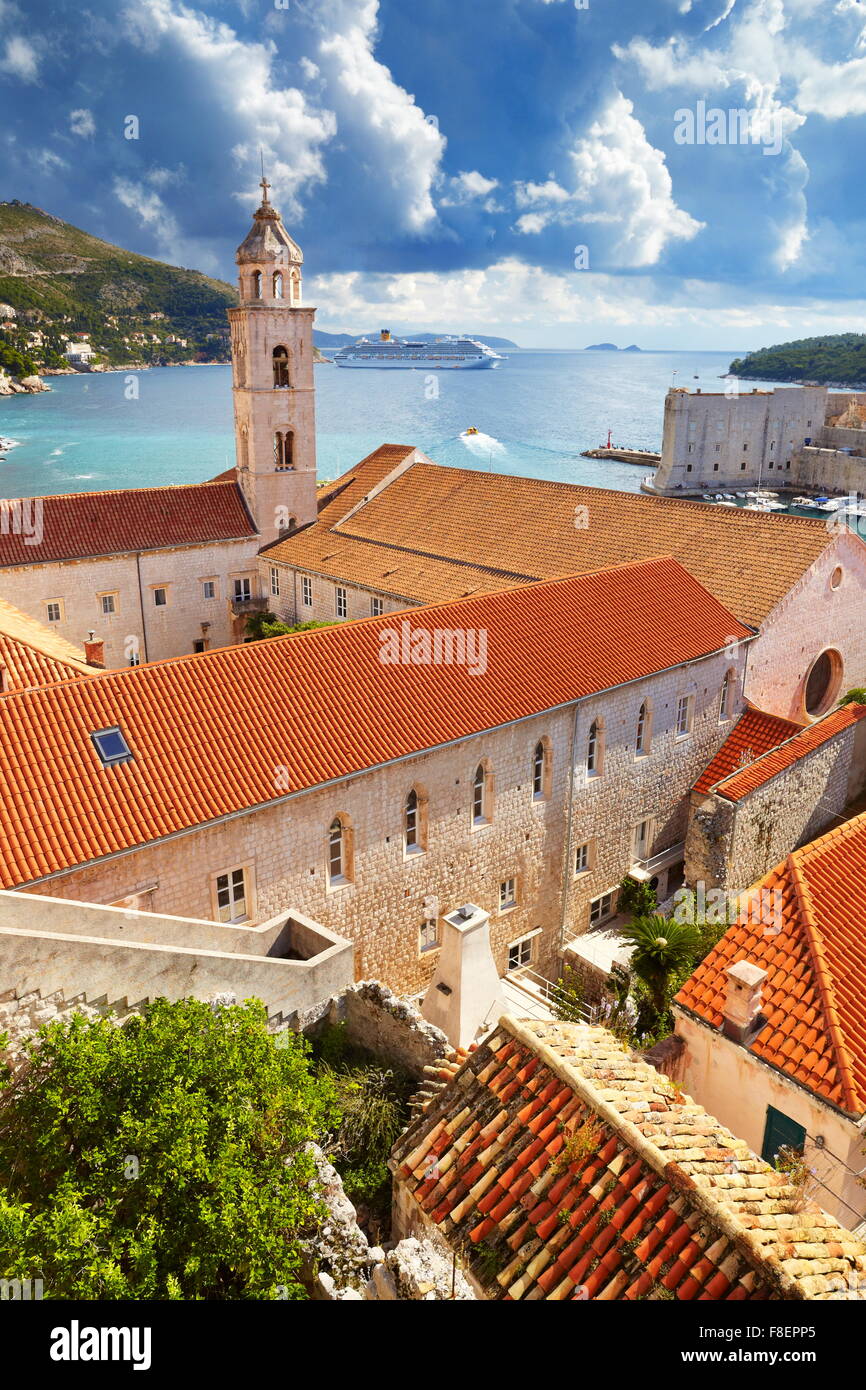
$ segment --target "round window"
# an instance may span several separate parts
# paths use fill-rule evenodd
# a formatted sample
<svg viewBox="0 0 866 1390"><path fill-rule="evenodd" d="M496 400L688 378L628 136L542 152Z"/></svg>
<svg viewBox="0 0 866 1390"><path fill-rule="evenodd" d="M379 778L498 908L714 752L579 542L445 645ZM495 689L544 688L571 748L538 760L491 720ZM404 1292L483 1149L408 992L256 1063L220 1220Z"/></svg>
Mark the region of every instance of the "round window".
<svg viewBox="0 0 866 1390"><path fill-rule="evenodd" d="M821 653L814 662L806 679L804 702L807 714L814 718L826 712L838 695L842 674L842 661L838 652L831 649Z"/></svg>
<svg viewBox="0 0 866 1390"><path fill-rule="evenodd" d="M831 575L830 583L831 589L835 590L838 589L841 584L843 576L843 571L841 566L836 566Z"/></svg>

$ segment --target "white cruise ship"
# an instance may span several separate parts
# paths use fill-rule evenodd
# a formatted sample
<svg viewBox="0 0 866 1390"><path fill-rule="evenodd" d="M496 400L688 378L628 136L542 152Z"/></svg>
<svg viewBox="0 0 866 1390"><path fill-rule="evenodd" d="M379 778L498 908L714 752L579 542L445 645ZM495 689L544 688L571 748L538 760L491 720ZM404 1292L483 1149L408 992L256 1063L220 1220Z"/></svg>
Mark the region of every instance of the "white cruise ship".
<svg viewBox="0 0 866 1390"><path fill-rule="evenodd" d="M489 347L475 340L464 337L444 336L431 342L394 339L388 329L382 329L378 339L364 339L340 349L332 360L340 367L431 370L477 369L494 368L503 358Z"/></svg>

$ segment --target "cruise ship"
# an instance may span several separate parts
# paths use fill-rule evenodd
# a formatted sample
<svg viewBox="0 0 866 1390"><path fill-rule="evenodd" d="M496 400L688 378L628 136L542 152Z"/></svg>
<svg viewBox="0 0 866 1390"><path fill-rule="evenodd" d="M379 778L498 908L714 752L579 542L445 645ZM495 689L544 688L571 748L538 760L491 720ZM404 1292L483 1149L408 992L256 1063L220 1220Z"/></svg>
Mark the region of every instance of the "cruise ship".
<svg viewBox="0 0 866 1390"><path fill-rule="evenodd" d="M388 329L381 329L379 339L364 339L342 348L334 356L333 361L340 367L431 370L477 369L494 368L503 358L484 344L466 337L444 336L432 342L401 340L393 337Z"/></svg>

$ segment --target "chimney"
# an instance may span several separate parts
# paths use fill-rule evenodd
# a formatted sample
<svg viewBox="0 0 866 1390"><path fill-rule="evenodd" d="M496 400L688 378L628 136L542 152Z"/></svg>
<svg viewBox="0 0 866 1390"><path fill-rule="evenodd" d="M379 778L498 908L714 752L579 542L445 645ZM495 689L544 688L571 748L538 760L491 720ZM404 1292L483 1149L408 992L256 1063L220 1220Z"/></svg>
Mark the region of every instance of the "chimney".
<svg viewBox="0 0 866 1390"><path fill-rule="evenodd" d="M767 971L744 959L726 969L727 987L723 1011L722 1030L726 1037L747 1047L764 1025L765 1020L761 1013L763 983L767 978Z"/></svg>
<svg viewBox="0 0 866 1390"><path fill-rule="evenodd" d="M489 941L489 914L473 904L466 904L441 918L442 941L437 968L421 1006L422 1017L444 1031L453 1047L468 1047L475 1039L482 1025L494 1025L505 1008L500 982Z"/></svg>
<svg viewBox="0 0 866 1390"><path fill-rule="evenodd" d="M104 656L104 640L95 638L95 633L91 630L88 635L88 639L84 644L85 661L88 665L100 668L104 668L105 663Z"/></svg>

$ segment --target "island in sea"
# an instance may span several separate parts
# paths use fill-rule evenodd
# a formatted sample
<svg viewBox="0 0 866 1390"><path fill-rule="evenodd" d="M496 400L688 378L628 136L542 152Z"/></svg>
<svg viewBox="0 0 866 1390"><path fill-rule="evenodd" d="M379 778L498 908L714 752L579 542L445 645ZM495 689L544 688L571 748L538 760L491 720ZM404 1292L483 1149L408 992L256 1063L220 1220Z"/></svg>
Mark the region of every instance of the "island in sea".
<svg viewBox="0 0 866 1390"><path fill-rule="evenodd" d="M815 384L862 390L866 389L866 334L846 333L800 339L757 350L730 362L729 374L746 379Z"/></svg>
<svg viewBox="0 0 866 1390"><path fill-rule="evenodd" d="M588 351L610 351L639 352L643 351L637 345L633 344L621 349L616 344L610 343L598 343L589 345L583 350Z"/></svg>

